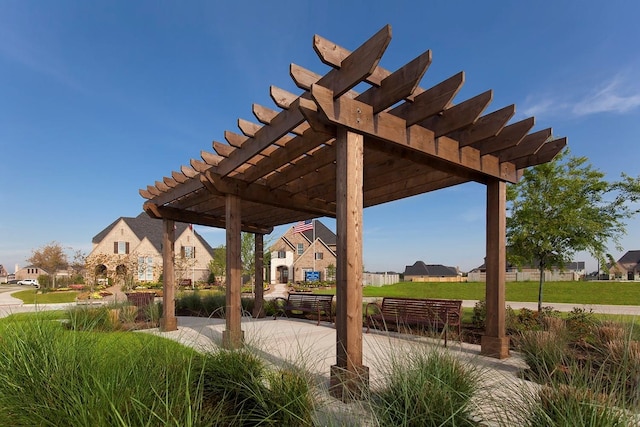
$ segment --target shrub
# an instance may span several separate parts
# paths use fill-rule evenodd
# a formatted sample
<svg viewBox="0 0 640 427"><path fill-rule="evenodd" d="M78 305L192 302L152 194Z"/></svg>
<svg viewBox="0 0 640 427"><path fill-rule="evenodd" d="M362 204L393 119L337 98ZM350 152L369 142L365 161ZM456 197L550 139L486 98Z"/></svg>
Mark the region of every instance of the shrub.
<svg viewBox="0 0 640 427"><path fill-rule="evenodd" d="M100 334L64 330L58 322L33 318L28 321L3 321L0 325L0 332L3 338L0 342L0 425L23 426L103 426L198 425L200 414L197 403L197 384L189 367L198 356L194 351L175 343L145 334L112 333ZM193 404L189 396L195 396Z"/></svg>
<svg viewBox="0 0 640 427"><path fill-rule="evenodd" d="M534 380L544 383L551 379L556 373L565 360L565 354L567 350L567 343L565 334L561 331L536 331L526 331L515 337L515 343L521 352L525 361L531 369L531 375Z"/></svg>
<svg viewBox="0 0 640 427"><path fill-rule="evenodd" d="M568 314L566 322L571 341L592 341L594 337L594 332L598 322L592 310L588 310L576 307Z"/></svg>
<svg viewBox="0 0 640 427"><path fill-rule="evenodd" d="M70 328L77 331L96 330L114 330L114 325L109 316L108 308L105 306L94 307L88 306L75 306L67 311L67 316L69 320L68 324Z"/></svg>
<svg viewBox="0 0 640 427"><path fill-rule="evenodd" d="M487 316L486 307L486 300L479 300L474 306L473 310L473 314L472 321L473 325L479 328L485 328L486 324L486 314Z"/></svg>
<svg viewBox="0 0 640 427"><path fill-rule="evenodd" d="M207 412L216 413L218 425L252 425L281 426L312 426L312 416L314 408L309 376L304 372L293 368L273 371L268 371L260 358L245 350L237 351L220 351L205 358L202 378L203 390L203 407Z"/></svg>
<svg viewBox="0 0 640 427"><path fill-rule="evenodd" d="M388 380L388 384L372 395L373 408L380 426L431 426L452 425L461 426L477 424L472 420L470 403L479 386L478 372L471 367L463 366L461 362L448 354L434 351L427 354L412 353L392 362L388 372L384 375Z"/></svg>
<svg viewBox="0 0 640 427"><path fill-rule="evenodd" d="M588 388L562 385L552 387L543 387L538 394L538 399L532 406L526 425L531 427L548 426L577 426L622 427L630 425L630 420L626 414L616 407L603 395L599 395Z"/></svg>

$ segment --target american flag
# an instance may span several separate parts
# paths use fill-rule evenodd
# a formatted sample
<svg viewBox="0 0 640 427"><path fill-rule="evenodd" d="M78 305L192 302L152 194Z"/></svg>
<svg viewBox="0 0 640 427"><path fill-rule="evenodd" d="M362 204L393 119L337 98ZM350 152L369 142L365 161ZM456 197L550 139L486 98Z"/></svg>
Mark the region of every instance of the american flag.
<svg viewBox="0 0 640 427"><path fill-rule="evenodd" d="M313 220L308 220L304 221L299 221L294 227L294 231L295 233L299 233L313 229Z"/></svg>

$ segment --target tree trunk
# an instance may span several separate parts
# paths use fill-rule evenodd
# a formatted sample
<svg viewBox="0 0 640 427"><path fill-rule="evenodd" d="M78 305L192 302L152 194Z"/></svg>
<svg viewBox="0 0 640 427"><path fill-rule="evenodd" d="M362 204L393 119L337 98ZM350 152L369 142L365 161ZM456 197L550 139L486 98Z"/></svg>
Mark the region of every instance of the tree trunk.
<svg viewBox="0 0 640 427"><path fill-rule="evenodd" d="M539 284L538 306L538 313L541 313L542 309L543 292L544 278L545 265L544 262L540 262L539 267L539 271L540 275Z"/></svg>

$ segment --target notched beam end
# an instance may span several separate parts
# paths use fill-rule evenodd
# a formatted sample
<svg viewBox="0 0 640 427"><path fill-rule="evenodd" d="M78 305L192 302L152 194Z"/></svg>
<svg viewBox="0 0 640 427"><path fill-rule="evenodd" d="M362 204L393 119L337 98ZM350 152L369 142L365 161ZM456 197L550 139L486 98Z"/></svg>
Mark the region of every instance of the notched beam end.
<svg viewBox="0 0 640 427"><path fill-rule="evenodd" d="M278 112L261 105L253 103L252 107L252 111L257 120L262 124L267 125L277 116Z"/></svg>
<svg viewBox="0 0 640 427"><path fill-rule="evenodd" d="M188 178L194 178L198 173L196 170L191 167L184 165L182 165L180 171Z"/></svg>
<svg viewBox="0 0 640 427"><path fill-rule="evenodd" d="M152 199L153 197L153 195L151 193L144 189L139 189L139 193L143 198L148 199Z"/></svg>
<svg viewBox="0 0 640 427"><path fill-rule="evenodd" d="M295 101L298 96L285 90L272 85L270 88L270 96L271 98L277 106L283 109L289 109L291 103Z"/></svg>
<svg viewBox="0 0 640 427"><path fill-rule="evenodd" d="M203 173L207 171L211 166L202 161L200 161L196 159L191 159L190 162L191 166L195 171L199 173Z"/></svg>
<svg viewBox="0 0 640 427"><path fill-rule="evenodd" d="M201 157L205 163L206 163L211 166L216 166L218 165L220 161L222 161L223 157L203 150L201 152Z"/></svg>
<svg viewBox="0 0 640 427"><path fill-rule="evenodd" d="M321 61L322 62L327 65L334 68L339 68L341 63L348 54L345 54L343 49L342 51L339 46L332 42L318 35L313 35L313 48Z"/></svg>
<svg viewBox="0 0 640 427"><path fill-rule="evenodd" d="M257 124L256 124L244 119L238 118L237 123L238 127L245 136L250 137L254 137L258 131L263 127Z"/></svg>

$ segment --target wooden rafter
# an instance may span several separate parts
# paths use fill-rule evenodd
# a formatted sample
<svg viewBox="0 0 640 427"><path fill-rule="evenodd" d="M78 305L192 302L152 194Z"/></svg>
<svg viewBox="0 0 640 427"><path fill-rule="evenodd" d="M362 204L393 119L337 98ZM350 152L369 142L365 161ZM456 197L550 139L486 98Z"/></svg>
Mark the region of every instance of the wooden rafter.
<svg viewBox="0 0 640 427"><path fill-rule="evenodd" d="M240 133L224 131L224 142L212 141L213 152L204 150L186 165L139 191L141 196L176 220L178 211L184 211L193 223L223 224L225 215L225 195L239 196L243 219L255 229L265 230L272 226L311 217L335 215L336 193L336 155L334 142L339 129L345 128L364 136L364 206L371 206L471 181L485 183L493 179L516 183L521 169L551 160L566 144L566 139L550 140L551 129L529 133L534 125L533 117L509 124L515 113L515 104L484 114L493 98L493 91L453 103L465 80L464 72L460 72L430 87L419 86L432 61L432 52L427 50L393 72L379 65L391 37L390 26L385 26L355 50L348 50L320 36L313 37L313 48L321 61L332 68L323 75L294 64L290 65L290 76L302 92L298 95L271 85L268 92L276 107L253 104L252 112L257 122L238 118L237 123ZM200 223L196 215L203 215Z"/></svg>

